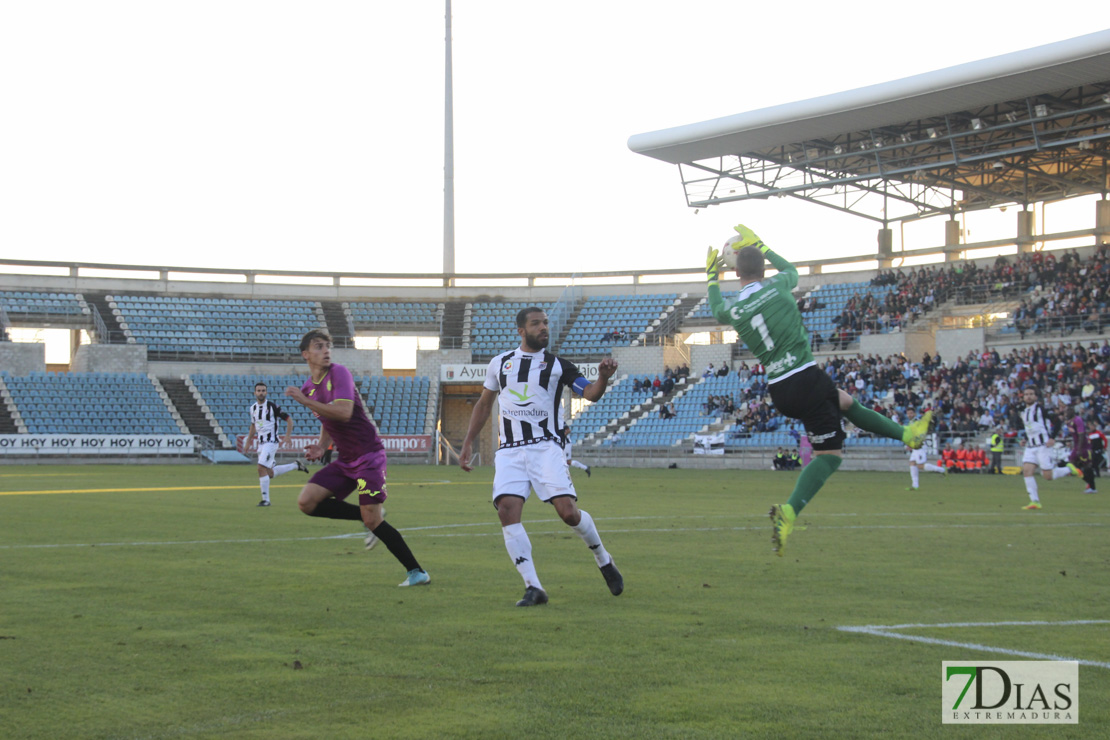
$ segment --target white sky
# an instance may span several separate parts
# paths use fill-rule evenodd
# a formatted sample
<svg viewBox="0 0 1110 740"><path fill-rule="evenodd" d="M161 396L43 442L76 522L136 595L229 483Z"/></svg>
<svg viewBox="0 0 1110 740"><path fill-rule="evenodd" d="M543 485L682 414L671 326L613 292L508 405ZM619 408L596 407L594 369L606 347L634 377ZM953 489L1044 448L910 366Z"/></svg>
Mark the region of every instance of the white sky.
<svg viewBox="0 0 1110 740"><path fill-rule="evenodd" d="M297 2L248 0L0 2L0 257L207 267L413 272L441 270L443 130L443 0ZM559 4L496 0L454 1L456 268L459 272L533 272L697 267L708 243L720 243L741 220L790 257L874 253L876 224L787 200L728 205L696 214L686 207L676 168L627 150L630 135L877 83L1089 33L1104 26L1106 2L1070 2L1058 12L943 0L921 5L863 1L850 4L567 0ZM907 246L940 244L944 229L938 220L926 242ZM1093 205L1079 213L1093 223Z"/></svg>

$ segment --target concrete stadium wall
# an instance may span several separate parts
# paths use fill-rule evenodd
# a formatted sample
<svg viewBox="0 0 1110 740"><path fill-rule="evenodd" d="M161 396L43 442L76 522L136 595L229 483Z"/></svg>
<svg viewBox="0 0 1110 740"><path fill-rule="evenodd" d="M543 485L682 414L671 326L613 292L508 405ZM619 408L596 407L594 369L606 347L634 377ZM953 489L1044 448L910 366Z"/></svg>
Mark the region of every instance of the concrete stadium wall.
<svg viewBox="0 0 1110 740"><path fill-rule="evenodd" d="M175 361L150 361L148 371L160 377L178 377L185 374L270 375L299 374L308 376L307 366L303 363L254 363ZM363 350L335 348L332 355L332 360L347 367L356 375L366 374L376 376L382 374L382 350Z"/></svg>
<svg viewBox="0 0 1110 740"><path fill-rule="evenodd" d="M715 369L721 368L722 363L728 363L731 371L736 369L732 367L731 356L733 344L711 344L709 345L691 345L690 379L700 378L708 364L712 362Z"/></svg>
<svg viewBox="0 0 1110 740"><path fill-rule="evenodd" d="M7 370L9 374L19 376L26 375L32 372L42 372L46 371L45 354L45 345L41 343L7 342L0 342L0 368Z"/></svg>
<svg viewBox="0 0 1110 740"><path fill-rule="evenodd" d="M958 357L965 357L970 350L980 354L986 346L986 336L983 328L966 328L964 329L944 329L936 331L936 352L940 354L943 361L949 362L953 361Z"/></svg>
<svg viewBox="0 0 1110 740"><path fill-rule="evenodd" d="M149 369L146 345L89 344L79 346L72 359L70 368L72 372L119 372L148 373Z"/></svg>

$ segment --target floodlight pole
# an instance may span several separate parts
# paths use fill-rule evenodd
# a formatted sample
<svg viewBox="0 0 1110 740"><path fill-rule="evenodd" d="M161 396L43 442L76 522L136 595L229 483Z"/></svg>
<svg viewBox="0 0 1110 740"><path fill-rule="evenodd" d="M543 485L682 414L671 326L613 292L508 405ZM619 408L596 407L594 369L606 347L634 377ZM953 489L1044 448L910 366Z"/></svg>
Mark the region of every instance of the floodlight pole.
<svg viewBox="0 0 1110 740"><path fill-rule="evenodd" d="M453 90L452 65L451 0L445 0L446 6L445 69L445 143L444 166L444 207L443 224L444 232L443 255L444 286L448 287L452 284L455 270L454 217L454 193L453 136Z"/></svg>

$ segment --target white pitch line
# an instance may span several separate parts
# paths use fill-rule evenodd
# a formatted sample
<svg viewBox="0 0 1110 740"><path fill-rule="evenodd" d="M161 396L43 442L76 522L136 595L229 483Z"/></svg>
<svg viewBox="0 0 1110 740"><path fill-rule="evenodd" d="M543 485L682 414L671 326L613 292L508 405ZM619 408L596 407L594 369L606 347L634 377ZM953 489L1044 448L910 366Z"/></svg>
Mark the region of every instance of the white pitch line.
<svg viewBox="0 0 1110 740"><path fill-rule="evenodd" d="M221 544L250 544L257 543L337 540L366 536L363 531L326 536L270 538L245 538L214 540L114 542L92 543L72 543L0 545L0 550L49 549L139 546L167 546ZM868 530L982 529L986 528L1003 529L1082 527L1104 527L1109 525L1101 523L1038 523L1028 522L1020 524L934 524L912 525L856 525L819 527L823 530ZM764 531L768 526L741 526L737 527L673 527L622 529L599 528L599 533L655 533ZM454 528L496 526L488 522L481 523L437 525L399 529L417 537L480 537L501 536L501 532L436 534L428 531ZM566 528L552 531L539 530L529 531L530 536L558 536L568 534ZM630 517L627 519L674 519L678 517Z"/></svg>
<svg viewBox="0 0 1110 740"><path fill-rule="evenodd" d="M966 649L1041 660L1062 661L1073 661L1082 665L1110 669L1110 663L1049 654L1015 650L973 643L969 643L898 633L889 630L900 626L894 625L889 626L874 625L870 626L837 626L837 630L845 632L891 638L914 642ZM1107 624L1110 620L1072 620L1074 621L1052 622L1033 621L1027 622L974 623L955 623L932 625L905 625L902 627L929 628L938 627L981 626L985 627L996 626L1055 626Z"/></svg>

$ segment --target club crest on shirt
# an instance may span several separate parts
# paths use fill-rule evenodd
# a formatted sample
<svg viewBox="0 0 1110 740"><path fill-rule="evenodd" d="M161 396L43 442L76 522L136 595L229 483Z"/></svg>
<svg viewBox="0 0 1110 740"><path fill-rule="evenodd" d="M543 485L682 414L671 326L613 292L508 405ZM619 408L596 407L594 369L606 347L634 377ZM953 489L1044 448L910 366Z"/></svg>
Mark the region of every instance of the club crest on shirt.
<svg viewBox="0 0 1110 740"><path fill-rule="evenodd" d="M546 362L542 362L538 365L538 369L542 371L542 370L546 369L547 365L547 363Z"/></svg>

